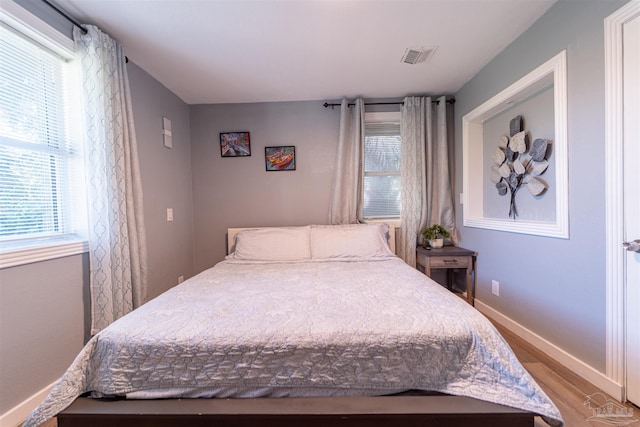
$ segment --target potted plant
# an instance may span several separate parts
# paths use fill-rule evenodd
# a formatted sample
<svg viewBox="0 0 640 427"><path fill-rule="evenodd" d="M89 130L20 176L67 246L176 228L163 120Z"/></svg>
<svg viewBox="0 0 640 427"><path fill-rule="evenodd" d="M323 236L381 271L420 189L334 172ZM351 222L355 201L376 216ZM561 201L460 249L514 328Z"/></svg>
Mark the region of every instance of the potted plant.
<svg viewBox="0 0 640 427"><path fill-rule="evenodd" d="M444 243L444 238L449 238L450 234L443 226L438 224L435 224L427 228L422 231L422 235L425 241L427 241L432 248L439 248L443 247Z"/></svg>

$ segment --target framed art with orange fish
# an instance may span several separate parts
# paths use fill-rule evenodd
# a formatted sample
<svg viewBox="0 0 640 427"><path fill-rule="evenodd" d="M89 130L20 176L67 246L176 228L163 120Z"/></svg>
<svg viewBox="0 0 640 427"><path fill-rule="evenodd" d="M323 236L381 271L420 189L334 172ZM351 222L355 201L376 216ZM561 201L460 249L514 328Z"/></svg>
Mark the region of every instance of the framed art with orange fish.
<svg viewBox="0 0 640 427"><path fill-rule="evenodd" d="M243 157L251 155L250 138L250 132L226 132L224 133L220 133L220 139L221 157Z"/></svg>
<svg viewBox="0 0 640 427"><path fill-rule="evenodd" d="M296 170L296 165L295 146L274 146L270 147L265 147L265 155L266 171L289 171Z"/></svg>

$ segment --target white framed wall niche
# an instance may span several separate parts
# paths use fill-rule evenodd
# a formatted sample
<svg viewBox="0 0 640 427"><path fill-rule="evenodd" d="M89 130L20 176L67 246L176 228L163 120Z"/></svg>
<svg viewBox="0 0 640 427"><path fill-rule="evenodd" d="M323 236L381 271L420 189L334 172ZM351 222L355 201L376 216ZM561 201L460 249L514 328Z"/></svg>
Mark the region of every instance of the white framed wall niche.
<svg viewBox="0 0 640 427"><path fill-rule="evenodd" d="M566 79L566 51L564 50L463 117L463 226L567 239L569 238L568 215L567 83ZM545 186L544 192L534 196L523 182L515 193L514 204L518 215L511 214L511 189L507 188L506 194L500 195L492 178L492 165L496 174L499 164L492 159L503 138L510 136L510 121L521 115L524 132L527 136L527 149L521 156L525 165L530 159L529 152L535 139L546 139L548 144L545 156L548 166L542 174L531 173L527 167L527 180L534 178Z"/></svg>

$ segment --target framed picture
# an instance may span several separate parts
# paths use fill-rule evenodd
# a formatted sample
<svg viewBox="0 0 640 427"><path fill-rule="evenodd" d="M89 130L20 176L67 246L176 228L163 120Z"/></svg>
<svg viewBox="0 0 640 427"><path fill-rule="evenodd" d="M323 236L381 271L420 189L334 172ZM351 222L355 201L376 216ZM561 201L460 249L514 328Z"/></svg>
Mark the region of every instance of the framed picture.
<svg viewBox="0 0 640 427"><path fill-rule="evenodd" d="M266 171L291 171L296 169L295 146L273 146L271 147L265 147L265 155Z"/></svg>
<svg viewBox="0 0 640 427"><path fill-rule="evenodd" d="M226 133L220 133L220 141L221 157L242 157L251 155L250 140L250 132L228 132Z"/></svg>

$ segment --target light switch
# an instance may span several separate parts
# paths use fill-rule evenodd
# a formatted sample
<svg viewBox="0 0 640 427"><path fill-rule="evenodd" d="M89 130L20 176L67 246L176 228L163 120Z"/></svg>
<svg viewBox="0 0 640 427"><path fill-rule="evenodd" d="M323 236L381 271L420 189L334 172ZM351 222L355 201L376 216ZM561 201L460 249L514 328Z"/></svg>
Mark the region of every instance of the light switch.
<svg viewBox="0 0 640 427"><path fill-rule="evenodd" d="M171 208L167 208L166 213L168 222L172 222L174 218L173 217L173 209Z"/></svg>

